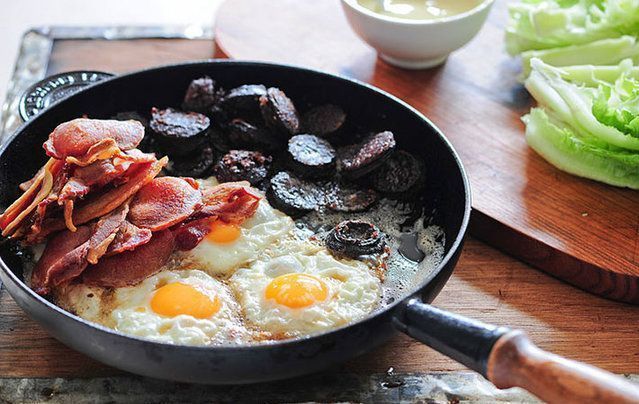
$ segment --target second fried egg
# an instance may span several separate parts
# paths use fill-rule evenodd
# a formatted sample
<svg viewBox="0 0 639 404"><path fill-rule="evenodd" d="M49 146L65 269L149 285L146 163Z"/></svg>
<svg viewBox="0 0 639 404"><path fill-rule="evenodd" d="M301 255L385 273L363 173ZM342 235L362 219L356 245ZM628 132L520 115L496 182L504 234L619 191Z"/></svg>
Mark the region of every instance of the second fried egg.
<svg viewBox="0 0 639 404"><path fill-rule="evenodd" d="M237 297L243 310L244 319L250 325L270 333L276 338L288 338L339 327L365 317L378 306L381 290L381 282L364 263L352 260L338 260L323 248L312 242L291 240L268 260L257 260L247 267L238 269L230 280L230 285Z"/></svg>

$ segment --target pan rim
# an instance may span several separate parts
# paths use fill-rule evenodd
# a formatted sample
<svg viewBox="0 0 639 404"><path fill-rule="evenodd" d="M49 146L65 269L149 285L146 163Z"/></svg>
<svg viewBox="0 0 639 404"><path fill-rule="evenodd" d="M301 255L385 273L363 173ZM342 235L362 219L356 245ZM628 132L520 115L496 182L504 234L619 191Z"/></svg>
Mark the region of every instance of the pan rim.
<svg viewBox="0 0 639 404"><path fill-rule="evenodd" d="M14 274L0 257L0 269L20 290L46 309L52 310L58 315L66 317L114 338L132 340L166 349L188 350L197 352L208 351L221 351L226 352L283 348L320 339L327 335L344 331L350 328L357 327L399 309L407 301L427 286L447 265L461 247L465 237L470 219L472 195L468 176L458 153L443 132L427 117L415 108L399 98L383 90L365 82L338 74L292 64L277 63L249 60L211 59L203 59L184 62L159 65L119 75L91 84L69 96L58 100L49 106L45 112L58 108L68 100L96 87L108 85L113 80L128 79L137 75L195 65L236 65L296 70L334 80L351 83L383 96L390 101L398 104L426 123L435 133L443 143L457 165L465 193L464 198L464 210L460 227L452 244L440 263L423 281L416 285L402 298L375 310L365 317L339 327L291 339L238 345L227 344L207 346L197 346L155 341L127 334L84 319L59 307L36 293ZM31 125L42 117L41 113L32 119L24 123L8 137L0 148L0 156L4 155L6 148ZM5 287L11 296L11 291Z"/></svg>

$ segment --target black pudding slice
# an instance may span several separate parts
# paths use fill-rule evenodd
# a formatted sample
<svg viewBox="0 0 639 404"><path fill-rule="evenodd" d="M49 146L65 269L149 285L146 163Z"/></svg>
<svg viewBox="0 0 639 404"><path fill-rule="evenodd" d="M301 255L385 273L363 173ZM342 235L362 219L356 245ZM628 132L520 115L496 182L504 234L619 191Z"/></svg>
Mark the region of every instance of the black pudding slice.
<svg viewBox="0 0 639 404"><path fill-rule="evenodd" d="M260 115L259 106L259 101L261 96L265 95L267 91L265 86L258 84L249 84L234 88L227 92L218 105L232 117L247 117L258 116Z"/></svg>
<svg viewBox="0 0 639 404"><path fill-rule="evenodd" d="M300 126L300 121L298 113L292 101L286 96L284 92L277 88L269 88L266 93L260 97L259 103L262 116L268 126L281 132L289 137L299 132Z"/></svg>
<svg viewBox="0 0 639 404"><path fill-rule="evenodd" d="M201 178L207 177L215 161L213 150L209 147L205 147L199 151L197 151L192 155L181 157L171 159L165 169L168 174L174 176Z"/></svg>
<svg viewBox="0 0 639 404"><path fill-rule="evenodd" d="M209 131L209 141L214 150L221 153L226 153L233 148L232 147L230 141L226 132L221 129L216 127L212 127Z"/></svg>
<svg viewBox="0 0 639 404"><path fill-rule="evenodd" d="M152 107L151 113L152 117L150 125L160 146L165 152L171 156L185 156L199 148L207 141L207 135L210 124L210 120L207 116L193 112L184 112L169 108L161 110Z"/></svg>
<svg viewBox="0 0 639 404"><path fill-rule="evenodd" d="M205 76L192 81L186 91L182 105L182 110L196 112L209 115L212 108L223 98L224 94L223 90L219 88L216 88L216 82L207 76Z"/></svg>
<svg viewBox="0 0 639 404"><path fill-rule="evenodd" d="M357 220L348 220L340 223L333 229L328 234L325 241L327 248L336 253L353 258L357 258L361 256L381 253L383 251L385 244L383 233L373 224Z"/></svg>
<svg viewBox="0 0 639 404"><path fill-rule="evenodd" d="M336 163L336 154L335 150L328 141L313 135L306 134L302 134L291 137L288 142L288 146L287 150L289 163L292 170L301 177L310 178L317 178L329 176L333 173Z"/></svg>
<svg viewBox="0 0 639 404"><path fill-rule="evenodd" d="M327 136L339 130L345 123L347 115L341 107L331 104L325 104L312 108L302 115L302 127L304 131L320 136Z"/></svg>
<svg viewBox="0 0 639 404"><path fill-rule="evenodd" d="M370 189L359 189L339 186L327 197L328 201L327 207L333 211L350 213L353 212L362 212L367 210L377 202L378 196L374 190Z"/></svg>
<svg viewBox="0 0 639 404"><path fill-rule="evenodd" d="M323 204L323 192L319 186L311 182L300 179L288 172L284 171L277 174L271 178L269 187L266 194L269 201L274 207L295 218L318 208Z"/></svg>
<svg viewBox="0 0 639 404"><path fill-rule="evenodd" d="M234 146L246 148L254 148L262 150L271 151L281 150L284 142L277 136L265 128L256 126L244 120L238 118L232 120L227 126L228 139Z"/></svg>
<svg viewBox="0 0 639 404"><path fill-rule="evenodd" d="M423 163L411 154L405 151L398 151L385 162L372 176L372 185L377 191L388 193L402 193L408 191L417 185L423 177L424 173Z"/></svg>
<svg viewBox="0 0 639 404"><path fill-rule="evenodd" d="M386 159L390 157L395 148L396 144L393 133L388 130L383 132L371 135L358 144L349 146L342 149L340 159L340 167L344 176L351 179L359 178L371 172L382 165Z"/></svg>
<svg viewBox="0 0 639 404"><path fill-rule="evenodd" d="M255 186L262 182L266 178L272 160L271 156L265 155L258 151L235 150L231 150L220 159L216 164L214 168L214 174L219 182L247 181Z"/></svg>

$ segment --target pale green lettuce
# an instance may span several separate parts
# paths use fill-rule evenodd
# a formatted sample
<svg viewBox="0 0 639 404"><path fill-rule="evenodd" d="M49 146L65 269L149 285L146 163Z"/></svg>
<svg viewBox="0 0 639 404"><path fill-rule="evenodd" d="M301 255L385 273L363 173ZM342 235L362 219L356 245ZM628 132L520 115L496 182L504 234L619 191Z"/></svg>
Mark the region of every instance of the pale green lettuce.
<svg viewBox="0 0 639 404"><path fill-rule="evenodd" d="M570 173L615 185L639 189L639 68L635 67L629 58L614 66L573 66L561 68L551 66L538 59L531 59L531 73L525 83L526 87L539 104L539 108L535 108L523 119L526 124L526 137L530 146L555 166Z"/></svg>
<svg viewBox="0 0 639 404"><path fill-rule="evenodd" d="M615 65L625 59L630 58L635 62L639 62L639 44L634 36L623 36L618 38L600 40L584 44L549 49L537 50L531 50L521 53L522 63L522 75L525 79L530 73L530 60L535 58L553 66L592 65Z"/></svg>
<svg viewBox="0 0 639 404"><path fill-rule="evenodd" d="M625 35L635 36L639 35L639 0L523 0L509 5L509 19L506 30L506 49L513 56L529 50L539 50L587 44L598 40L618 38ZM579 64L587 64L586 60Z"/></svg>
<svg viewBox="0 0 639 404"><path fill-rule="evenodd" d="M611 150L589 142L577 134L574 129L557 120L552 118L543 109L533 108L530 113L522 118L526 124L526 139L531 148L556 167L571 174L603 182L611 185L639 189L639 153L623 150Z"/></svg>

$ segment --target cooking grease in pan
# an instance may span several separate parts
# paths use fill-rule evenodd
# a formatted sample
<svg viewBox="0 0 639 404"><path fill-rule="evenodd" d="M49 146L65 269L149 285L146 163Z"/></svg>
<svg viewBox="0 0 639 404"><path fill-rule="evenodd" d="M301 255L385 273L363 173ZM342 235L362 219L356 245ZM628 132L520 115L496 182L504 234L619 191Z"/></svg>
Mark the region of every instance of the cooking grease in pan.
<svg viewBox="0 0 639 404"><path fill-rule="evenodd" d="M376 265L384 266L379 274L383 279L382 285L383 293L382 304L389 304L396 300L404 297L405 293L418 283L424 280L433 269L437 268L444 256L445 235L442 228L435 224L429 224L430 218L422 212L417 215L418 219L407 226L402 225L408 217L415 217L414 206L388 198L383 198L367 211L346 213L329 210L315 211L305 216L297 221L299 231L304 234L314 234L320 239L325 239L333 228L340 223L349 220L358 220L369 223L373 223L384 235L387 249L381 264L376 256L360 257Z"/></svg>

